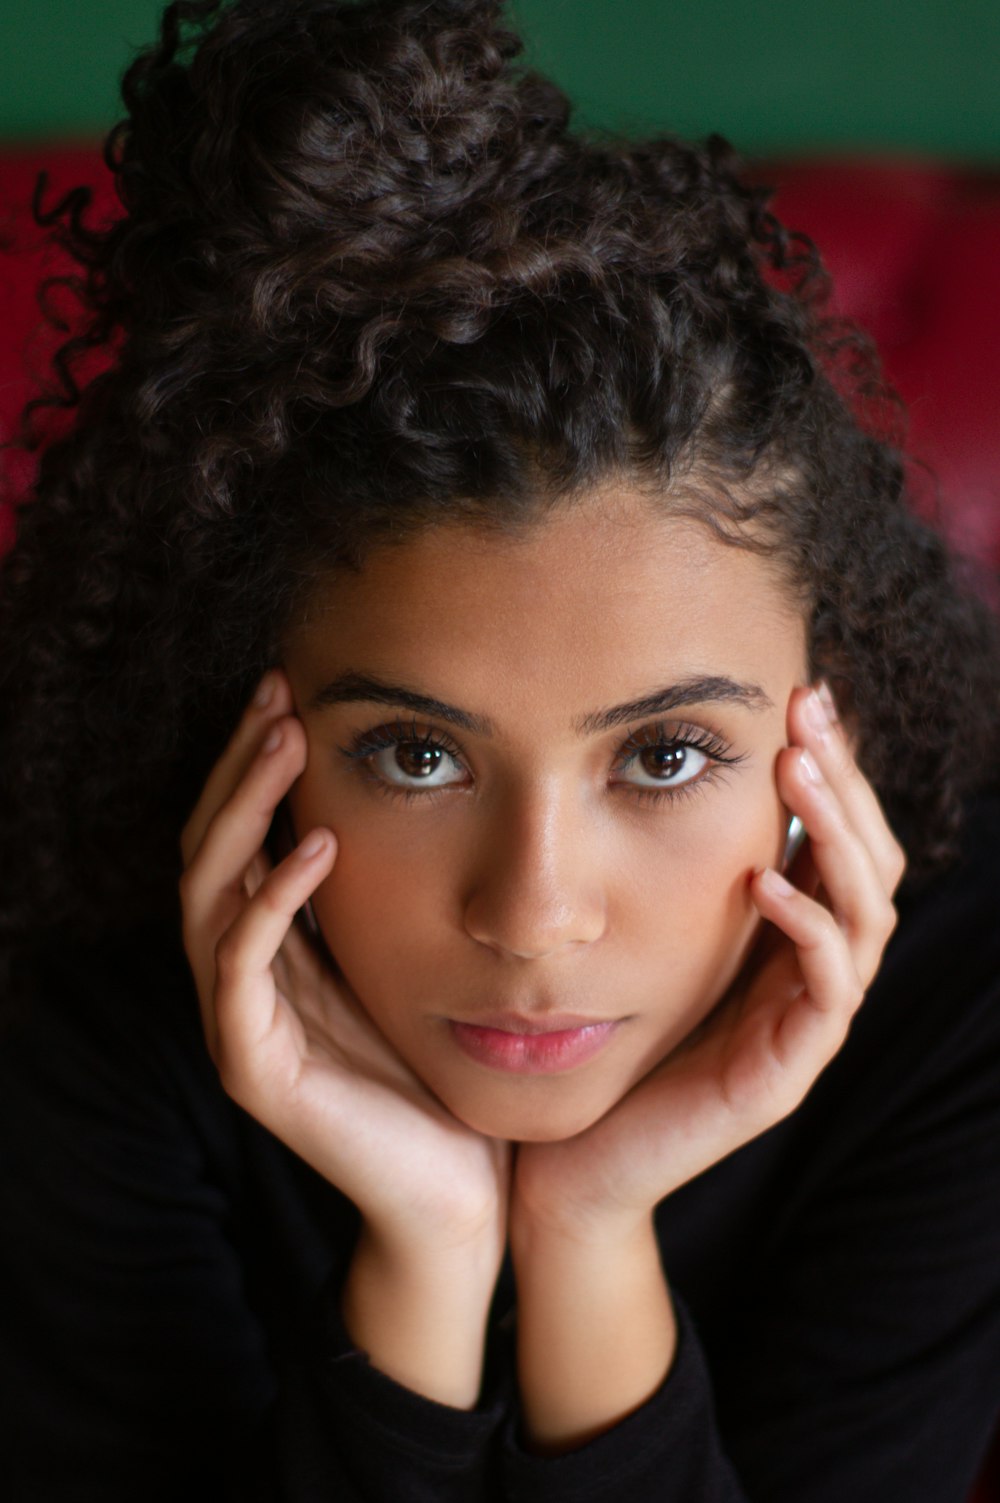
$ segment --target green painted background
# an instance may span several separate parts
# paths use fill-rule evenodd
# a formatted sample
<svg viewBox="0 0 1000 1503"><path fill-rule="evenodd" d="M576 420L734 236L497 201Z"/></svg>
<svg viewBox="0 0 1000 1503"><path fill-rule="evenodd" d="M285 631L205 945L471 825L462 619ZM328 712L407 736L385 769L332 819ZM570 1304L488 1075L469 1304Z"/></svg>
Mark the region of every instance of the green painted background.
<svg viewBox="0 0 1000 1503"><path fill-rule="evenodd" d="M922 151L1000 163L1000 0L647 0L513 0L514 14L529 40L532 58L568 89L588 124L672 130L695 136L717 128L750 153L803 151L842 146ZM117 115L116 83L132 49L152 38L160 8L158 0L0 0L0 137L93 136L108 126Z"/></svg>

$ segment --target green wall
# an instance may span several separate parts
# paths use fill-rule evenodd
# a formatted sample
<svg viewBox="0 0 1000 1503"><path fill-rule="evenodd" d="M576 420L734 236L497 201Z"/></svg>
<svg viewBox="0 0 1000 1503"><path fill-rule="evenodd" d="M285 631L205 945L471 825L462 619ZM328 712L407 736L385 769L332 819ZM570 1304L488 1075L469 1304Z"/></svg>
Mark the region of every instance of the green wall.
<svg viewBox="0 0 1000 1503"><path fill-rule="evenodd" d="M1000 164L1000 0L694 0L513 0L513 12L530 41L532 58L569 90L588 124L663 129L696 136L717 128L751 154L847 146L924 151ZM104 130L117 116L116 81L133 48L152 38L160 7L157 0L3 0L0 4L0 137L91 136Z"/></svg>

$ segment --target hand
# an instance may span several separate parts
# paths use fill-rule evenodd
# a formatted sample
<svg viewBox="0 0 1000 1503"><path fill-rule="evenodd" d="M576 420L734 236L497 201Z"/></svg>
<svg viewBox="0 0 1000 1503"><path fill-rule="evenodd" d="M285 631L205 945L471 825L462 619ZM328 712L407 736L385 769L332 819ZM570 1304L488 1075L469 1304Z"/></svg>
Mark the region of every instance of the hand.
<svg viewBox="0 0 1000 1503"><path fill-rule="evenodd" d="M406 1284L414 1309L420 1304L419 1274L440 1289L447 1273L448 1297L456 1294L458 1267L476 1288L467 1305L486 1310L506 1238L508 1146L480 1136L452 1117L389 1046L327 959L293 920L334 864L338 844L331 830L313 830L273 869L263 846L278 804L306 765L307 741L284 674L269 674L210 777L183 832L181 892L184 942L198 991L207 1046L228 1094L357 1205L363 1218L362 1244L378 1274ZM432 1385L418 1379L412 1385L438 1396ZM359 1276L359 1284L371 1293L373 1279Z"/></svg>
<svg viewBox="0 0 1000 1503"><path fill-rule="evenodd" d="M774 871L754 873L750 891L760 914L771 926L735 987L694 1033L599 1122L575 1138L559 1143L521 1145L518 1152L511 1212L513 1226L525 1221L580 1236L645 1218L659 1200L792 1112L842 1045L855 1012L875 974L896 920L892 897L904 871L904 856L886 823L875 794L859 770L842 729L823 710L830 697L800 689L789 705L789 746L778 756L777 783L784 804L802 819L810 840L793 867L795 887Z"/></svg>

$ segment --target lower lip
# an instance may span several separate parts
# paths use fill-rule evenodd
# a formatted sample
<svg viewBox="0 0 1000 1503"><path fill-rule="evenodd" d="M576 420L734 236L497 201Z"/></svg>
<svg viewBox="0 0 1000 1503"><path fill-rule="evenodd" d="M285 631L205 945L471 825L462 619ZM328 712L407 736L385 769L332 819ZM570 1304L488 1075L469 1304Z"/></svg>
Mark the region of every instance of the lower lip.
<svg viewBox="0 0 1000 1503"><path fill-rule="evenodd" d="M573 1068L591 1059L606 1045L619 1023L614 1021L543 1033L517 1033L450 1020L450 1027L458 1045L469 1057L492 1068L512 1073L531 1074L555 1073Z"/></svg>

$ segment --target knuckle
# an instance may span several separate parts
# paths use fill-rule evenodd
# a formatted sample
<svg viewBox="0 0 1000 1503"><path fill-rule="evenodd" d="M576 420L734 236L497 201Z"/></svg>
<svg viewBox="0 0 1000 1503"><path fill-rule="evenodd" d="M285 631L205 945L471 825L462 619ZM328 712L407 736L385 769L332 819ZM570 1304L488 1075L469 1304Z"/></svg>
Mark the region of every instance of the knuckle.
<svg viewBox="0 0 1000 1503"><path fill-rule="evenodd" d="M767 1116L772 1121L785 1120L801 1103L809 1087L791 1072L783 1071L777 1080L773 1082L770 1089Z"/></svg>
<svg viewBox="0 0 1000 1503"><path fill-rule="evenodd" d="M872 932L880 937L884 943L891 936L898 922L898 913L888 894L883 894L873 905L867 916Z"/></svg>
<svg viewBox="0 0 1000 1503"><path fill-rule="evenodd" d="M282 872L271 872L261 883L255 896L256 903L270 914L278 914L281 909L280 895L282 883Z"/></svg>
<svg viewBox="0 0 1000 1503"><path fill-rule="evenodd" d="M280 874L271 874L255 891L252 901L258 911L262 910L270 918L279 918L285 916L285 911L280 894Z"/></svg>
<svg viewBox="0 0 1000 1503"><path fill-rule="evenodd" d="M223 979L230 979L238 974L240 953L240 935L231 927L217 940L214 949L216 975Z"/></svg>
<svg viewBox="0 0 1000 1503"><path fill-rule="evenodd" d="M906 854L899 842L893 836L891 840L889 860L890 877L893 890L901 882L906 872L908 863Z"/></svg>
<svg viewBox="0 0 1000 1503"><path fill-rule="evenodd" d="M820 944L830 944L842 941L843 937L843 931L833 913L828 908L814 903L812 917L816 942Z"/></svg>
<svg viewBox="0 0 1000 1503"><path fill-rule="evenodd" d="M844 1020L840 1043L842 1044L846 1038L850 1027L850 1022L864 998L866 989L858 975L854 973L849 979L845 988L845 998L847 1010L847 1015Z"/></svg>

